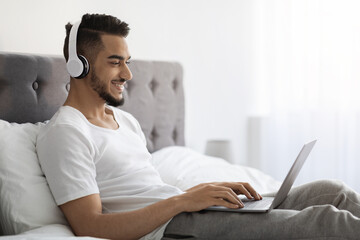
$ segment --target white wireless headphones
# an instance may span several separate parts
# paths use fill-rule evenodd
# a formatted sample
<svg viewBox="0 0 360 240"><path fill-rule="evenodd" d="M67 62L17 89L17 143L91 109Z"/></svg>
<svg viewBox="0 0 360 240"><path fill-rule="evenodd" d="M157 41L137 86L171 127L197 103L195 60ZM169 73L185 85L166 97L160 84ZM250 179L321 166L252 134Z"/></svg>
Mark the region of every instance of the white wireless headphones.
<svg viewBox="0 0 360 240"><path fill-rule="evenodd" d="M68 47L69 45L68 51L68 55L69 55L67 63L67 70L71 77L77 78L79 79L83 78L88 74L90 67L90 66L87 60L84 56L80 55L77 54L77 34L79 26L81 22L82 21L77 21L72 27L70 33Z"/></svg>

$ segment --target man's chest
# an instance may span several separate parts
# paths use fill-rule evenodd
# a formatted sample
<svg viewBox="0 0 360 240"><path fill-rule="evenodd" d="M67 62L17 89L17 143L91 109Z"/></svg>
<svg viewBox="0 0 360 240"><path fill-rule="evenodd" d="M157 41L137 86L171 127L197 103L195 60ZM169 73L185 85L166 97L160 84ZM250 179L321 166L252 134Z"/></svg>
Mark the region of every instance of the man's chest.
<svg viewBox="0 0 360 240"><path fill-rule="evenodd" d="M106 134L102 134L93 138L97 149L94 161L96 166L97 176L99 178L110 178L119 177L139 170L150 165L151 154L148 151L140 136L129 130L120 129L117 131L110 131Z"/></svg>

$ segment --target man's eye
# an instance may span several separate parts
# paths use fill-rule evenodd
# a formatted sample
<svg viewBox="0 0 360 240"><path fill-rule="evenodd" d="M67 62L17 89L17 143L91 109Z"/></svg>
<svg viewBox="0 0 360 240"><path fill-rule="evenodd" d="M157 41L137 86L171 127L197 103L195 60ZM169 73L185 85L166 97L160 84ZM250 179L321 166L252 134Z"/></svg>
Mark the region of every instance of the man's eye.
<svg viewBox="0 0 360 240"><path fill-rule="evenodd" d="M131 62L130 61L126 61L126 63L128 66Z"/></svg>
<svg viewBox="0 0 360 240"><path fill-rule="evenodd" d="M119 65L121 63L119 62L111 62L111 64L115 65Z"/></svg>

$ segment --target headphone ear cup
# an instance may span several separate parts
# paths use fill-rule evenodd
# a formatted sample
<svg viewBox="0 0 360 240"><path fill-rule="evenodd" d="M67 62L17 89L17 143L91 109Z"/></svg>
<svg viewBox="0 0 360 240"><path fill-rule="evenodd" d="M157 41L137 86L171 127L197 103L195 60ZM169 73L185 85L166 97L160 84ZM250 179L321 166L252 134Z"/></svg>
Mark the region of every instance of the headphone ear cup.
<svg viewBox="0 0 360 240"><path fill-rule="evenodd" d="M83 70L81 74L77 77L75 78L79 79L84 78L89 73L90 67L90 66L87 59L83 56L82 55L78 55L78 57L82 63L83 65Z"/></svg>

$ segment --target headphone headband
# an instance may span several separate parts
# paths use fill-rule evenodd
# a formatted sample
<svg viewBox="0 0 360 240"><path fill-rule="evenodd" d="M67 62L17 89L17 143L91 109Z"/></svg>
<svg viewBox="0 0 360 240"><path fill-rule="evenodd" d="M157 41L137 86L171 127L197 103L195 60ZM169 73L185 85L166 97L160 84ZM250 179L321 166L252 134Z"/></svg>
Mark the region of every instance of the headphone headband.
<svg viewBox="0 0 360 240"><path fill-rule="evenodd" d="M83 56L77 54L77 35L79 27L81 23L81 21L77 21L79 22L74 23L71 29L69 37L68 50L68 55L67 68L68 72L72 77L77 78L82 78L86 76L88 74L89 70L89 65L87 59Z"/></svg>

